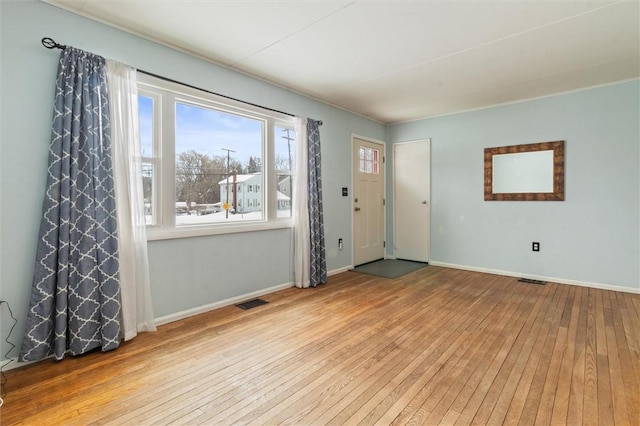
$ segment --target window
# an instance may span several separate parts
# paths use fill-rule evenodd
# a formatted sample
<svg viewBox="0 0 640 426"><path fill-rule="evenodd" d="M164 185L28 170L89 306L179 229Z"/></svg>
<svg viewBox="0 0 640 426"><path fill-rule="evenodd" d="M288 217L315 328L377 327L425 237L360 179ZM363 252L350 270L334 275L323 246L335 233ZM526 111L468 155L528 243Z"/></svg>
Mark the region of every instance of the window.
<svg viewBox="0 0 640 426"><path fill-rule="evenodd" d="M282 133L290 138L288 150L293 153L295 136L292 117L227 99L175 83L139 74L139 104L144 198L148 234L151 239L220 233L289 226L291 193L285 195L290 203L285 203L281 193L281 176L291 177L291 162L282 159ZM287 167L281 171L284 160Z"/></svg>
<svg viewBox="0 0 640 426"><path fill-rule="evenodd" d="M154 149L154 135L156 132L155 124L156 118L156 107L157 99L153 96L147 96L139 95L140 134L142 167L145 220L147 225L155 225L157 216L156 205L155 200L158 189L156 185L157 180L158 160L157 153Z"/></svg>
<svg viewBox="0 0 640 426"><path fill-rule="evenodd" d="M359 170L361 173L374 174L379 174L379 151L376 149L361 146L359 149Z"/></svg>
<svg viewBox="0 0 640 426"><path fill-rule="evenodd" d="M275 140L274 144L275 154L275 165L277 177L277 216L283 218L290 218L292 213L292 202L293 174L295 170L295 159L296 155L295 146L295 132L291 127L279 126L275 126Z"/></svg>

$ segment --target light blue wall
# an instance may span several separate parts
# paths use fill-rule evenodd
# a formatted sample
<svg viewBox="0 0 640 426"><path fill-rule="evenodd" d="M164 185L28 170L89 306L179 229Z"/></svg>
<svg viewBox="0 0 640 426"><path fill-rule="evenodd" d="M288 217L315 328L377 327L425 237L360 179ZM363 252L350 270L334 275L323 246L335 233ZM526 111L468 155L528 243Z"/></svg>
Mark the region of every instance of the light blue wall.
<svg viewBox="0 0 640 426"><path fill-rule="evenodd" d="M341 187L350 185L350 143L352 133L383 140L386 133L385 126L260 81L83 18L37 1L1 2L1 118L1 230L0 299L9 301L19 321L11 340L19 346L24 330L25 313L27 309L46 172L54 83L59 52L45 49L40 44L41 37L50 36L59 42L97 53L151 72L230 96L296 114L322 120L323 189L328 263L328 270L343 268L351 264L351 226L349 197L341 197ZM258 232L149 242L153 305L156 317L162 317L229 298L291 282L290 231L286 229ZM3 307L1 335L7 335L9 325ZM336 249L338 237L344 238L345 246L341 252ZM2 357L6 350L0 346Z"/></svg>
<svg viewBox="0 0 640 426"><path fill-rule="evenodd" d="M387 139L389 154L395 142L431 138L432 221L431 260L468 267L483 268L640 290L640 241L639 237L640 157L640 89L638 80L530 101L390 126ZM484 202L483 197L483 150L487 147L565 140L565 202ZM541 251L535 254L531 249L531 241L541 242ZM388 230L391 241L393 229L389 224Z"/></svg>

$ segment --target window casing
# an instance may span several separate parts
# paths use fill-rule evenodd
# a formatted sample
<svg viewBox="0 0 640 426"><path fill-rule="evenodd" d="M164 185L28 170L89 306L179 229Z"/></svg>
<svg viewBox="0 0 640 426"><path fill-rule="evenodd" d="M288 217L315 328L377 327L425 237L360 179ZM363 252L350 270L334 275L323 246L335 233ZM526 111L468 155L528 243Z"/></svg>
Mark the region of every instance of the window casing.
<svg viewBox="0 0 640 426"><path fill-rule="evenodd" d="M293 176L292 161L283 161L283 156L290 156L296 151L292 140L281 140L284 131L289 138L294 134L292 117L234 101L178 84L138 73L140 116L141 150L147 233L149 239L162 239L290 227L291 209L290 194L284 197L280 191L282 175ZM286 155L281 151L288 144Z"/></svg>

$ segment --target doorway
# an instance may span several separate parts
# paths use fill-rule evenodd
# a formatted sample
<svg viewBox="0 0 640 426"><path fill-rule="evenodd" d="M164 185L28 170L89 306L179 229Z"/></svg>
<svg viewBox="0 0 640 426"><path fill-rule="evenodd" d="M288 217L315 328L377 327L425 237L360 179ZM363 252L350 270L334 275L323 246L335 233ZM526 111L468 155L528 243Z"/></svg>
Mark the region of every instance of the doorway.
<svg viewBox="0 0 640 426"><path fill-rule="evenodd" d="M384 144L354 137L352 141L353 149L352 157L353 161L352 167L353 191L352 197L353 203L353 218L354 266L384 258L385 245L384 234Z"/></svg>

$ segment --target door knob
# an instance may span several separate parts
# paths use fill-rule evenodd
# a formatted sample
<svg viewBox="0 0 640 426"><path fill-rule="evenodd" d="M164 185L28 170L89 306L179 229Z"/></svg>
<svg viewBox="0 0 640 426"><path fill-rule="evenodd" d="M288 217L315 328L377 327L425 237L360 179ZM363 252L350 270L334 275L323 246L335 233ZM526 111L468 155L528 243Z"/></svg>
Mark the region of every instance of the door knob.
<svg viewBox="0 0 640 426"><path fill-rule="evenodd" d="M422 204L426 205L428 203L426 202L428 201L424 200L423 199Z"/></svg>

